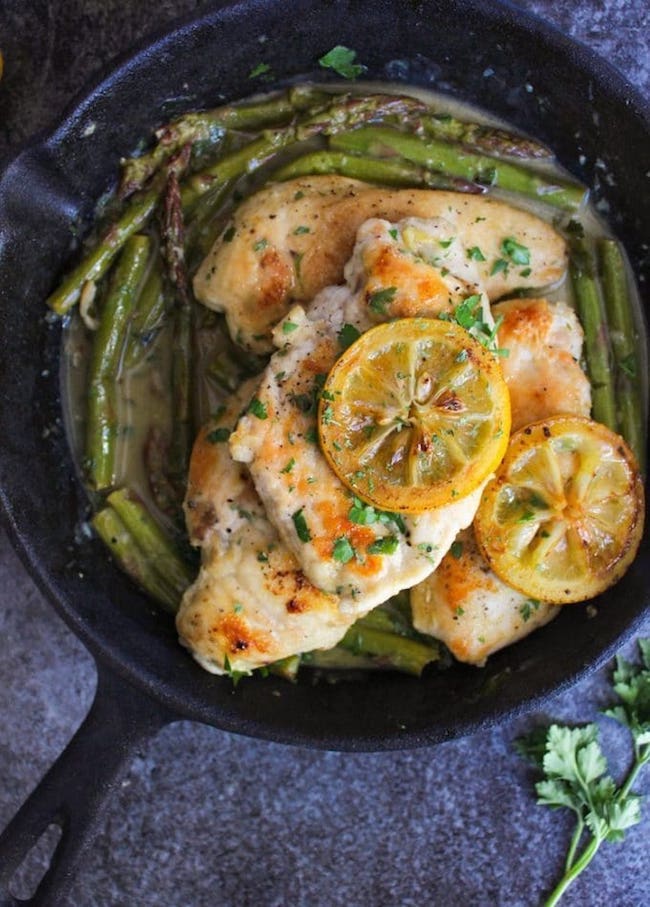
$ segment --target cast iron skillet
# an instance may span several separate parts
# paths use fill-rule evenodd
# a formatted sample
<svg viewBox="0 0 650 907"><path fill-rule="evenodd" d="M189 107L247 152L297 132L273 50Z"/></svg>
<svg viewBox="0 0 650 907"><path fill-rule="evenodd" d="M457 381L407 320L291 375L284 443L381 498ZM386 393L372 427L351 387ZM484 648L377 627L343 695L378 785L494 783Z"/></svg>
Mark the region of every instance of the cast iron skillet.
<svg viewBox="0 0 650 907"><path fill-rule="evenodd" d="M45 317L44 299L70 255L72 231L88 225L96 198L112 184L119 160L162 121L186 108L206 106L252 93L248 72L263 59L281 79L327 78L315 65L320 54L339 42L356 49L372 78L433 87L481 105L549 143L563 162L608 205L610 222L626 245L639 277L650 277L642 243L650 236L650 206L646 175L650 169L650 117L639 96L605 63L537 20L505 4L475 0L351 0L334 3L312 0L284 0L252 0L238 4L219 4L214 11L182 26L129 58L73 108L56 131L31 145L10 164L0 182L0 366L2 370L0 490L8 530L28 569L54 606L98 660L98 694L84 725L0 838L0 893L9 904L8 882L27 851L52 821L63 827L62 839L33 903L54 903L69 882L101 806L134 746L166 723L184 717L243 734L281 742L348 751L385 750L426 746L483 728L535 706L602 664L639 624L648 601L649 548L647 535L635 564L620 584L596 603L599 614L590 620L584 607L569 608L544 631L492 658L484 672L460 666L421 681L397 676L379 676L353 683L312 685L308 679L292 686L272 678L242 683L234 693L230 681L203 673L178 645L171 621L157 610L110 561L98 540L80 540L79 528L89 506L73 467L62 426L58 365L60 326Z"/></svg>

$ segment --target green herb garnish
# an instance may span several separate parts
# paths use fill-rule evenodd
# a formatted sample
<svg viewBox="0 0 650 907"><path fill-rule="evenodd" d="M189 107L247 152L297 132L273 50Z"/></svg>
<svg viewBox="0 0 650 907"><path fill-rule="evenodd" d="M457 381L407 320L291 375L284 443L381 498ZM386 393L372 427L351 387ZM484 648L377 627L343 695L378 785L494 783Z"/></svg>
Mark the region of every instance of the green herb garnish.
<svg viewBox="0 0 650 907"><path fill-rule="evenodd" d="M299 539L304 543L311 541L311 534L305 519L302 508L293 513L292 520Z"/></svg>
<svg viewBox="0 0 650 907"><path fill-rule="evenodd" d="M360 64L354 62L357 56L355 51L341 45L337 45L321 57L319 59L320 66L324 68L331 69L343 78L352 80L356 78L364 72L366 67Z"/></svg>
<svg viewBox="0 0 650 907"><path fill-rule="evenodd" d="M217 428L209 432L206 436L206 440L210 443L221 443L226 442L229 438L231 433L230 429L223 427Z"/></svg>
<svg viewBox="0 0 650 907"><path fill-rule="evenodd" d="M247 411L261 420L265 420L268 416L265 404L256 397L254 397L249 404Z"/></svg>
<svg viewBox="0 0 650 907"><path fill-rule="evenodd" d="M386 315L386 306L392 302L397 291L397 287L392 286L372 293L368 296L368 306L375 312L382 315Z"/></svg>
<svg viewBox="0 0 650 907"><path fill-rule="evenodd" d="M355 554L354 548L346 537L344 536L337 539L334 544L332 554L333 559L344 564L351 560Z"/></svg>
<svg viewBox="0 0 650 907"><path fill-rule="evenodd" d="M613 678L613 689L620 702L605 711L605 715L616 720L631 733L633 748L633 763L620 787L608 772L607 762L600 745L598 724L592 723L578 728L553 724L546 728L540 728L515 743L518 752L533 762L545 776L536 785L538 803L554 809L568 808L575 814L575 825L567 855L564 874L545 903L546 907L553 907L573 882L587 867L603 843L622 841L627 829L641 821L641 797L631 791L642 768L650 762L650 638L638 640L642 664L633 664L618 656Z"/></svg>

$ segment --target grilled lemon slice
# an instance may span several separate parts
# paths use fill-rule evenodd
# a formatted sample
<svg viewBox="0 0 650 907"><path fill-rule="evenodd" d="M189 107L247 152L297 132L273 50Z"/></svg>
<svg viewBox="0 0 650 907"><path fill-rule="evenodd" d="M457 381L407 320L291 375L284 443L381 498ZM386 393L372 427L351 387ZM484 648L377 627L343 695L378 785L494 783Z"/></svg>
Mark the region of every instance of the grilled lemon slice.
<svg viewBox="0 0 650 907"><path fill-rule="evenodd" d="M475 490L496 469L506 448L510 425L510 398L497 358L456 324L440 320L416 318L382 324L367 331L342 354L329 373L322 392L319 407L319 433L322 449L333 471L356 495L384 510L416 514L445 505Z"/></svg>
<svg viewBox="0 0 650 907"><path fill-rule="evenodd" d="M487 485L473 526L482 553L495 573L506 583L535 599L561 604L591 599L619 580L634 558L643 533L644 495L638 464L624 440L605 426L582 417L558 416L525 426L513 435L496 477Z"/></svg>

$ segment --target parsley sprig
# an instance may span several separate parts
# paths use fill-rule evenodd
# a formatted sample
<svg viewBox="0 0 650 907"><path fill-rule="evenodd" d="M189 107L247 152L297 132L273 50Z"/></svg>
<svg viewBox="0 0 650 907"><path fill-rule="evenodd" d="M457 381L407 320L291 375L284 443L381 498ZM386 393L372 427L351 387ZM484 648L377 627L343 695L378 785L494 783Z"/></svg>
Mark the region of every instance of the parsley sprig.
<svg viewBox="0 0 650 907"><path fill-rule="evenodd" d="M595 723L573 728L554 724L517 741L517 750L535 763L546 776L536 784L539 804L556 809L567 808L575 813L576 822L566 858L564 875L545 903L546 907L553 907L580 873L589 865L602 843L622 840L626 830L641 820L641 797L631 791L642 768L650 762L650 638L639 640L641 664L632 663L619 656L613 676L613 688L620 702L604 712L630 731L634 749L634 760L623 783L619 787L608 772L607 762L598 740L599 728Z"/></svg>

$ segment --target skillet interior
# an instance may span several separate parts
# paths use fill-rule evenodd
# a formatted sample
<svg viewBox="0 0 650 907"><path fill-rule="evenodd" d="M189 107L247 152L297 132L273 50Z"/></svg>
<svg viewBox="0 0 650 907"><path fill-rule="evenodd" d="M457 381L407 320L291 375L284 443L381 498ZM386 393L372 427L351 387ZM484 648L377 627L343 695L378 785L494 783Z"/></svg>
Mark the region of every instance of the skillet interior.
<svg viewBox="0 0 650 907"><path fill-rule="evenodd" d="M321 3L292 2L290 19L281 0L229 6L180 29L131 58L74 109L55 133L28 149L9 167L0 185L1 358L2 373L0 487L10 529L27 564L57 608L95 654L180 713L237 732L289 742L344 749L386 749L428 744L475 729L533 704L604 661L634 627L648 601L648 538L633 568L615 589L596 603L599 615L589 620L585 608L567 608L560 618L540 633L494 657L485 671L459 667L424 680L374 675L371 682L290 686L271 679L245 682L233 693L230 681L205 675L178 646L173 628L111 563L99 541L79 540L88 499L77 481L62 427L58 377L59 327L44 317L43 300L70 252L73 233L88 222L96 198L112 183L120 156L175 112L249 94L255 87L246 76L261 59L288 79L314 74L314 61L336 42L356 48L372 78L412 82L470 99L548 142L565 165L598 191L611 207L610 221L626 244L640 277L644 268L642 240L650 234L650 205L646 202L650 123L648 114L612 69L520 11L479 2L373 2ZM597 161L616 177L611 186Z"/></svg>

